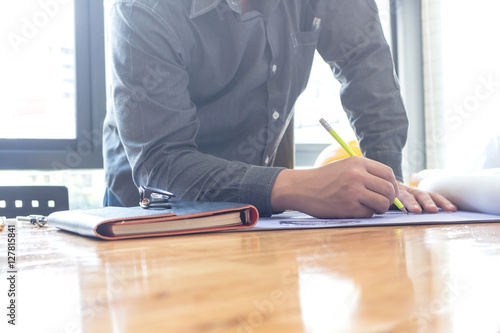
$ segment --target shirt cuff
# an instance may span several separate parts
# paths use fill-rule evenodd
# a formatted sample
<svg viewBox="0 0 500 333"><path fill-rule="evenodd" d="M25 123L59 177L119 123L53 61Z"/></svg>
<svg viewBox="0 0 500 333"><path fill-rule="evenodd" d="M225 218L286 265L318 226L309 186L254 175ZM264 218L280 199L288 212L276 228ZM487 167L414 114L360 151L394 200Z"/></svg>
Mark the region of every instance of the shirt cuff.
<svg viewBox="0 0 500 333"><path fill-rule="evenodd" d="M380 152L367 153L365 157L366 157L384 164L392 168L394 174L397 180L403 182L402 163L402 155L400 152L390 151L378 151Z"/></svg>
<svg viewBox="0 0 500 333"><path fill-rule="evenodd" d="M264 167L253 166L247 170L240 186L240 202L242 202L254 205L258 210L260 216L267 217L272 215L271 200L271 195L275 180L280 172L286 168Z"/></svg>

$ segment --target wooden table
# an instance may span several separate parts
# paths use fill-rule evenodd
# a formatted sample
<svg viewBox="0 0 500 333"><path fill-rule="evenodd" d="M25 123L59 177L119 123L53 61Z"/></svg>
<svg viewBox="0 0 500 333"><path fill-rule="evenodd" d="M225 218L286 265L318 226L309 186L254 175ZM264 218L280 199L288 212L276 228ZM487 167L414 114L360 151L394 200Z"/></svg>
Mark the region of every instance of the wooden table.
<svg viewBox="0 0 500 333"><path fill-rule="evenodd" d="M48 227L39 228L24 222L17 222L17 323L18 332L257 332L500 332L500 224L355 228L207 234L108 242L88 239ZM0 232L1 256L1 332L11 332L12 326L6 324L7 285L6 281L7 231Z"/></svg>

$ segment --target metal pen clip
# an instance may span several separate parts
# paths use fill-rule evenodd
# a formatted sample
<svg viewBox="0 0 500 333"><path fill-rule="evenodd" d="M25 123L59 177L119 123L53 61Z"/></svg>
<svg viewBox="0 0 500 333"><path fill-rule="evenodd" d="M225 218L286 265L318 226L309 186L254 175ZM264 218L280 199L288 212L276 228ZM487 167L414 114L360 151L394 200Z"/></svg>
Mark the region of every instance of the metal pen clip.
<svg viewBox="0 0 500 333"><path fill-rule="evenodd" d="M19 216L17 217L17 221L22 221L29 222L33 225L37 225L38 227L42 227L46 225L47 223L47 216L39 215L31 215L27 216Z"/></svg>
<svg viewBox="0 0 500 333"><path fill-rule="evenodd" d="M152 187L142 185L139 187L140 199L140 206L145 209L149 208L153 206L161 206L167 208L172 208L172 206L169 202L170 199L176 196L172 193L167 191Z"/></svg>

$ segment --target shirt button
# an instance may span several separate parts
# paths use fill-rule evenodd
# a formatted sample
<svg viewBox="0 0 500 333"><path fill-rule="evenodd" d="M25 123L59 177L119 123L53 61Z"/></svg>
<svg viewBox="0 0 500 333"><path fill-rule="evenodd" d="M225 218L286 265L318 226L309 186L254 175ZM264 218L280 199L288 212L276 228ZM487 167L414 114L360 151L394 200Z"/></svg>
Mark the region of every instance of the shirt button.
<svg viewBox="0 0 500 333"><path fill-rule="evenodd" d="M279 112L276 110L274 110L274 112L272 116L274 120L277 120L280 116Z"/></svg>
<svg viewBox="0 0 500 333"><path fill-rule="evenodd" d="M274 75L277 71L277 67L278 68L276 64L273 64L271 70L272 68L272 72Z"/></svg>
<svg viewBox="0 0 500 333"><path fill-rule="evenodd" d="M268 164L270 160L269 156L267 156L265 162L266 166Z"/></svg>

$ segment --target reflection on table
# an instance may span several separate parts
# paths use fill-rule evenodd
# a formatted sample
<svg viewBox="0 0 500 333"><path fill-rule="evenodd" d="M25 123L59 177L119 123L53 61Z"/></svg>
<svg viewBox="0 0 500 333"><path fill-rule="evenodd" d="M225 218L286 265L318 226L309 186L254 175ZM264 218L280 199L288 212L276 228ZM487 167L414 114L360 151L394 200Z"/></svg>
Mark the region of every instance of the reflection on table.
<svg viewBox="0 0 500 333"><path fill-rule="evenodd" d="M500 224L358 228L205 234L108 242L84 238L49 227L40 228L18 222L17 244L18 292L18 328L25 332L315 332L500 332ZM0 261L6 262L6 234L4 230L0 235L2 248ZM2 269L1 282L5 284L5 273Z"/></svg>

